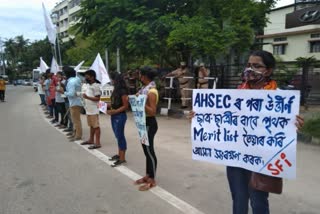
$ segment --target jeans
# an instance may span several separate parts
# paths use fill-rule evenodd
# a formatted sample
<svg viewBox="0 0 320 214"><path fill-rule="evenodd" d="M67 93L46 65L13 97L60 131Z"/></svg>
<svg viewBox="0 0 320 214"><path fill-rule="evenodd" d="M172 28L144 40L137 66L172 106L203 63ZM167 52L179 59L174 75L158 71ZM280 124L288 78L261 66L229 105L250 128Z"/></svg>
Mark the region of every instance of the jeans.
<svg viewBox="0 0 320 214"><path fill-rule="evenodd" d="M127 116L125 112L117 114L111 116L111 123L113 131L117 140L119 149L124 151L125 150L127 149L127 144L126 139L124 133L125 124L127 119Z"/></svg>
<svg viewBox="0 0 320 214"><path fill-rule="evenodd" d="M70 109L68 108L70 108L69 105L69 101L67 100L65 100L65 107L67 114L67 116L65 118L65 122L68 126L69 129L73 130L73 125L71 117Z"/></svg>
<svg viewBox="0 0 320 214"><path fill-rule="evenodd" d="M250 204L252 208L252 214L269 214L269 206L268 199L269 193L253 189L249 187L249 183L251 174L251 171L244 169L236 167L231 167L227 166L227 177L229 182L229 186L231 191L233 203L233 214L248 214L248 202L250 198Z"/></svg>
<svg viewBox="0 0 320 214"><path fill-rule="evenodd" d="M39 94L41 102L40 105L46 105L45 96L45 94Z"/></svg>

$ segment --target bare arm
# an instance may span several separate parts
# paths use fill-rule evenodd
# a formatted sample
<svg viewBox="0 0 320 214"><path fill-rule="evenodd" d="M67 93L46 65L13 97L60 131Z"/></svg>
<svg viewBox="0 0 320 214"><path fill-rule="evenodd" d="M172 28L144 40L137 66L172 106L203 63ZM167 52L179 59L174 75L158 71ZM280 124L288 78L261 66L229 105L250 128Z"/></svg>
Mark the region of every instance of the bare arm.
<svg viewBox="0 0 320 214"><path fill-rule="evenodd" d="M157 98L155 94L153 93L149 93L147 97L147 102L145 108L146 113L150 116L155 116L156 114L157 106L156 102L157 104Z"/></svg>

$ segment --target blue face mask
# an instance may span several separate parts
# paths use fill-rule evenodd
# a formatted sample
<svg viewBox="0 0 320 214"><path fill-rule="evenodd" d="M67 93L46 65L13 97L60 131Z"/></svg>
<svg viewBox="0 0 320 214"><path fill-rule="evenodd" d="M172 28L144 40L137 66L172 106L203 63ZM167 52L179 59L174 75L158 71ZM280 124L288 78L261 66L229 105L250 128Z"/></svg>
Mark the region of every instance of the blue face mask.
<svg viewBox="0 0 320 214"><path fill-rule="evenodd" d="M245 68L245 69L242 74L242 79L243 81L248 83L255 84L260 82L264 80L265 78L264 74L262 74L264 73L253 69L249 67L250 68Z"/></svg>

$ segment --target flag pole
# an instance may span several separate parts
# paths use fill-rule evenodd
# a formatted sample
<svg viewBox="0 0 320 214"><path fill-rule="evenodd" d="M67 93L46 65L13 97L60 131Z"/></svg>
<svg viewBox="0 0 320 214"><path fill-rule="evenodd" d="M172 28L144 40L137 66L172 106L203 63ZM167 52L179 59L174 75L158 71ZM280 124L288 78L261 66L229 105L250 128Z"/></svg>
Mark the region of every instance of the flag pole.
<svg viewBox="0 0 320 214"><path fill-rule="evenodd" d="M60 64L59 62L60 66L64 66L62 64L61 54L60 50L59 37L58 33L56 33L57 40L56 38L57 42L56 40L58 49L59 56L59 60Z"/></svg>

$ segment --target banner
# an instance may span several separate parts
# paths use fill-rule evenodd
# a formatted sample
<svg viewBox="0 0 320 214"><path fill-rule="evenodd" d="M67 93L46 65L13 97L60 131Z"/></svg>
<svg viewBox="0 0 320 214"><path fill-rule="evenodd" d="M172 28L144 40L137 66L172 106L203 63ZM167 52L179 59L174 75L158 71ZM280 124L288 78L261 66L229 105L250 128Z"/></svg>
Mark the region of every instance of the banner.
<svg viewBox="0 0 320 214"><path fill-rule="evenodd" d="M98 54L95 60L91 66L90 69L94 70L96 73L96 78L101 82L101 86L102 88L105 84L110 82L109 74L108 73L103 62L101 57L99 53Z"/></svg>
<svg viewBox="0 0 320 214"><path fill-rule="evenodd" d="M74 69L77 73L80 69L82 65L85 61L81 61Z"/></svg>
<svg viewBox="0 0 320 214"><path fill-rule="evenodd" d="M192 138L192 159L206 161L231 166L239 167L271 176L287 178L292 179L296 177L296 148L297 136L295 123L296 117L299 113L300 95L300 91L286 90L232 90L230 89L210 90L197 89L193 91L193 109L195 116L192 120L191 134Z"/></svg>
<svg viewBox="0 0 320 214"><path fill-rule="evenodd" d="M133 95L129 95L129 100L134 117L136 125L136 126L138 129L138 130L140 141L143 144L149 146L147 129L146 128L146 120L145 107L147 96L145 95L138 95L140 96Z"/></svg>
<svg viewBox="0 0 320 214"><path fill-rule="evenodd" d="M40 73L45 73L48 68L49 68L47 64L46 64L42 58L41 56L40 58L40 63L39 70L40 68Z"/></svg>
<svg viewBox="0 0 320 214"><path fill-rule="evenodd" d="M56 74L59 70L59 66L57 62L53 56L51 64L50 72Z"/></svg>
<svg viewBox="0 0 320 214"><path fill-rule="evenodd" d="M56 27L52 22L52 21L47 12L45 8L44 3L42 3L43 12L45 21L45 25L48 36L49 42L54 45L55 45L56 37Z"/></svg>

